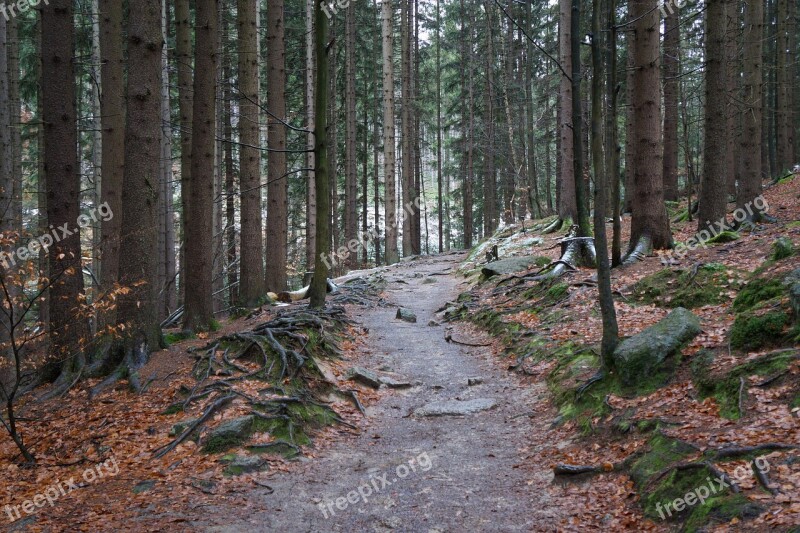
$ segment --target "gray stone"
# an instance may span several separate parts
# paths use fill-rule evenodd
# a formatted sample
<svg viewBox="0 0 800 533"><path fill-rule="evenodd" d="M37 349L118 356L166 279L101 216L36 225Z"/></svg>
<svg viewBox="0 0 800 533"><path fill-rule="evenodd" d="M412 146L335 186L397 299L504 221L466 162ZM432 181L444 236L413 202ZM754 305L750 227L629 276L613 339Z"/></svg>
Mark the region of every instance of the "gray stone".
<svg viewBox="0 0 800 533"><path fill-rule="evenodd" d="M478 377L474 377L472 378L468 378L468 386L474 386L482 384L484 382L483 378Z"/></svg>
<svg viewBox="0 0 800 533"><path fill-rule="evenodd" d="M440 324L434 320L430 320L428 324L429 327L436 327L440 326Z"/></svg>
<svg viewBox="0 0 800 533"><path fill-rule="evenodd" d="M382 383L377 373L362 367L354 367L349 370L346 378L355 381L376 389L379 388Z"/></svg>
<svg viewBox="0 0 800 533"><path fill-rule="evenodd" d="M616 370L624 386L632 387L647 381L654 377L656 373L664 368L666 359L674 354L686 343L698 335L701 331L700 320L693 314L684 308L675 308L666 318L636 335L625 340L618 346L613 355Z"/></svg>
<svg viewBox="0 0 800 533"><path fill-rule="evenodd" d="M410 382L395 379L391 377L385 376L380 376L379 379L380 383L390 388L398 389L407 388L412 386Z"/></svg>
<svg viewBox="0 0 800 533"><path fill-rule="evenodd" d="M262 470L266 463L264 460L256 456L242 456L237 455L233 456L226 456L220 461L228 466L224 469L225 474L235 476Z"/></svg>
<svg viewBox="0 0 800 533"><path fill-rule="evenodd" d="M135 494L139 494L150 491L154 488L156 482L152 480L143 481L138 483L134 486L132 490Z"/></svg>
<svg viewBox="0 0 800 533"><path fill-rule="evenodd" d="M503 259L490 263L481 269L481 273L485 279L498 275L507 275L527 271L531 266L536 264L537 256L521 256Z"/></svg>
<svg viewBox="0 0 800 533"><path fill-rule="evenodd" d="M452 400L433 402L415 410L414 414L418 416L428 417L435 416L461 416L474 414L478 412L493 408L496 404L496 400L489 398L480 398L466 401Z"/></svg>
<svg viewBox="0 0 800 533"><path fill-rule="evenodd" d="M251 415L241 417L224 422L216 428L211 430L205 442L205 450L212 453L218 452L239 444L245 440L252 434L255 417Z"/></svg>
<svg viewBox="0 0 800 533"><path fill-rule="evenodd" d="M398 308L397 315L396 313L396 318L410 323L417 323L417 318L415 314L409 310L402 308Z"/></svg>

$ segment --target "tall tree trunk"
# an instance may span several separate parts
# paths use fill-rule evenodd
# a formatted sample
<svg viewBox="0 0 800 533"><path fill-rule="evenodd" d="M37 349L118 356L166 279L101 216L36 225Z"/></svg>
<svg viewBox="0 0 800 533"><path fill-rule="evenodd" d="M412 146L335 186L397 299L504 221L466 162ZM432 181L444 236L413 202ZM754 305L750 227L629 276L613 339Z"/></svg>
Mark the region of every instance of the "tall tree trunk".
<svg viewBox="0 0 800 533"><path fill-rule="evenodd" d="M310 305L314 308L324 308L327 290L328 266L325 260L330 251L330 201L327 151L328 89L328 64L329 60L328 35L328 22L321 5L327 0L315 0L315 44L317 76L315 94L315 181L317 200L316 252L313 277L310 288Z"/></svg>
<svg viewBox="0 0 800 533"><path fill-rule="evenodd" d="M356 122L356 78L355 65L356 59L355 50L356 46L355 27L355 4L352 4L345 9L345 186L344 229L345 245L357 239L358 226L357 205L358 190L357 183ZM346 263L347 268L356 268L358 263L358 252L349 254Z"/></svg>
<svg viewBox="0 0 800 533"><path fill-rule="evenodd" d="M269 0L267 6L268 89L268 110L275 116L269 118L268 145L270 150L268 164L269 185L267 191L268 208L267 213L267 245L270 252L267 257L266 266L266 283L268 289L276 292L285 290L287 283L286 269L288 224L288 180L285 176L287 171L286 152L286 127L278 121L286 121L286 90L284 0Z"/></svg>
<svg viewBox="0 0 800 533"><path fill-rule="evenodd" d="M48 202L47 207L48 223L54 228L64 227L73 230L80 212L80 195L81 187L77 148L77 126L75 102L75 79L73 54L74 32L72 0L51 0L49 8L42 10L42 79L44 136L45 148L44 154ZM89 329L87 319L79 308L84 289L81 261L80 231L73 231L68 236L57 230L60 238L50 249L50 358L61 372L61 383L69 383L85 362L83 347L89 339Z"/></svg>
<svg viewBox="0 0 800 533"><path fill-rule="evenodd" d="M120 282L131 290L120 297L118 316L125 319L128 325L123 338L115 346L111 353L113 360L121 360L126 369L129 382L133 388L140 388L136 371L147 362L150 352L159 348L161 334L156 307L158 288L153 282L157 271L157 226L152 223L158 218L159 192L158 188L159 162L161 155L161 95L153 89L161 86L163 36L161 26L162 12L160 3L149 0L130 0L127 90L128 100L125 134L125 167L122 190L121 248L125 250L120 259Z"/></svg>
<svg viewBox="0 0 800 533"><path fill-rule="evenodd" d="M612 250L611 254L612 266L617 266L621 264L622 257L621 250L621 217L620 148L618 140L618 125L617 121L618 113L617 70L617 41L616 14L617 0L607 0L607 24L610 29L609 42L606 48L607 52L606 67L606 85L608 108L606 115L606 178L611 198L613 226Z"/></svg>
<svg viewBox="0 0 800 533"><path fill-rule="evenodd" d="M635 21L632 47L634 71L633 75L632 102L634 117L633 195L630 251L634 250L642 239L647 239L653 248L663 249L672 247L672 238L663 195L663 154L661 140L661 112L659 56L660 42L660 17L656 0L629 0L630 17Z"/></svg>
<svg viewBox="0 0 800 533"><path fill-rule="evenodd" d="M580 12L581 0L572 0L571 23L571 44L570 49L571 53L572 117L572 131L574 152L573 157L573 165L575 180L575 197L577 209L577 218L576 222L579 227L579 236L590 236L589 213L589 203L587 187L587 183L584 178L583 119L581 100L581 84L582 76L581 72L580 35ZM658 42L655 49L658 50Z"/></svg>
<svg viewBox="0 0 800 533"><path fill-rule="evenodd" d="M392 0L383 0L382 5L382 41L383 69L383 132L384 154L385 204L385 262L389 265L396 263L399 259L397 246L396 189L395 164L396 164L395 151L394 91L393 36L393 11Z"/></svg>
<svg viewBox="0 0 800 533"><path fill-rule="evenodd" d="M743 131L740 148L742 160L742 173L737 196L737 207L744 208L758 197L762 190L762 154L763 56L764 7L762 2L753 0L745 3L744 63L743 120ZM760 212L754 210L754 221L760 220Z"/></svg>
<svg viewBox="0 0 800 533"><path fill-rule="evenodd" d="M558 126L560 138L560 171L557 177L558 199L557 209L559 217L563 220L577 220L577 204L575 195L576 187L576 176L573 163L576 153L574 147L573 133L572 86L571 81L563 75L560 79L560 95L559 106L560 117ZM565 72L572 74L573 70L571 49L572 35L572 0L559 0L559 57L561 65Z"/></svg>
<svg viewBox="0 0 800 533"><path fill-rule="evenodd" d="M789 50L790 33L798 31L795 21L790 19L790 3L795 0L777 0L777 6L776 71L776 148L778 171L783 172L791 168L795 163L794 146L793 99L793 70L797 55L796 50Z"/></svg>
<svg viewBox="0 0 800 533"><path fill-rule="evenodd" d="M441 4L440 0L436 0L436 107L436 124L437 154L436 158L437 162L437 192L438 230L438 248L440 254L444 251L444 212L443 189L442 162L442 126L441 61Z"/></svg>
<svg viewBox="0 0 800 533"><path fill-rule="evenodd" d="M663 171L664 195L665 200L674 201L678 200L678 138L679 84L680 65L678 60L680 41L680 9L673 9L668 11L664 24L663 65L662 69L663 75L664 107L663 133L664 153Z"/></svg>
<svg viewBox="0 0 800 533"><path fill-rule="evenodd" d="M409 256L413 254L413 226L412 215L409 211L409 206L412 201L414 185L413 168L411 110L411 49L410 40L411 0L401 0L401 108L401 165L403 233L402 244L403 256Z"/></svg>
<svg viewBox="0 0 800 533"><path fill-rule="evenodd" d="M184 207L188 214L189 223L185 230L186 276L184 326L187 330L204 330L210 327L213 321L212 277L213 265L213 209L215 185L214 180L216 117L215 104L216 92L217 38L217 0L197 0L196 7L195 42L195 71L204 75L194 76L191 176L190 196L184 199Z"/></svg>
<svg viewBox="0 0 800 533"><path fill-rule="evenodd" d="M307 130L307 149L306 166L307 170L306 227L306 268L310 270L314 267L316 250L317 201L314 172L315 164L315 141L313 132L315 128L314 120L315 116L315 69L314 42L315 34L314 21L315 0L306 0L306 70L305 75Z"/></svg>
<svg viewBox="0 0 800 533"><path fill-rule="evenodd" d="M605 216L609 179L603 159L602 116L603 90L603 61L601 50L602 46L601 39L604 34L601 30L601 1L595 0L592 13L592 58L591 113L591 146L595 187L594 235L597 260L597 276L603 331L601 347L601 361L604 371L610 371L613 366L613 353L619 341L618 326L612 290L606 231ZM611 158L611 153L605 155Z"/></svg>
<svg viewBox="0 0 800 533"><path fill-rule="evenodd" d="M486 56L486 126L487 143L484 155L484 235L492 235L497 227L496 202L495 148L494 111L494 64L495 60L493 48L493 16L494 6L493 2L487 1L484 5L486 12L486 43L487 47Z"/></svg>
<svg viewBox="0 0 800 533"><path fill-rule="evenodd" d="M231 82L224 85L223 92L224 120L223 135L225 140L224 147L225 189L225 220L226 282L229 288L228 292L230 305L236 305L239 301L239 271L240 265L237 266L238 253L236 223L236 186L237 180L234 166L233 133L233 113L235 105ZM223 56L224 63L223 72L223 78L227 81L231 80L233 75L233 67L230 53ZM226 46L230 46L230 36L227 23L223 38ZM237 37L241 43L242 34L237 31ZM260 230L257 237L261 240ZM241 75L238 79L241 83Z"/></svg>
<svg viewBox="0 0 800 533"><path fill-rule="evenodd" d="M725 41L727 25L727 7L730 0L709 0L706 16L706 86L704 170L699 193L698 232L725 218L727 208L726 155L728 139L727 105L723 95L727 92L726 81Z"/></svg>
<svg viewBox="0 0 800 533"><path fill-rule="evenodd" d="M181 195L182 211L181 215L182 231L182 243L179 261L180 275L179 300L185 303L185 290L187 283L187 265L186 244L188 228L191 223L187 206L191 193L192 180L191 176L193 117L193 56L192 33L193 22L190 10L190 0L175 0L174 9L176 39L176 52L178 92L180 123L180 132L181 158L180 162L181 176ZM113 0L103 0L109 2Z"/></svg>
<svg viewBox="0 0 800 533"><path fill-rule="evenodd" d="M168 38L168 8L167 0L162 0L162 32L163 46L161 62L162 75L160 107L161 117L160 200L159 224L163 230L160 240L161 247L159 252L162 265L159 269L160 275L164 277L158 287L159 293L159 319L165 318L177 308L177 296L175 284L176 268L173 190L172 133L170 101L169 59L167 46Z"/></svg>

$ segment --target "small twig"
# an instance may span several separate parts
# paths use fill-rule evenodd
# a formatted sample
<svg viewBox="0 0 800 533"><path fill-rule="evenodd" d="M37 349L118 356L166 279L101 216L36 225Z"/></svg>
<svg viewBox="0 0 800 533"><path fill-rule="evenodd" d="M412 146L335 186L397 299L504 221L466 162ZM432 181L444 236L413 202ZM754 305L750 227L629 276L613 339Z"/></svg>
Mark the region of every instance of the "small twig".
<svg viewBox="0 0 800 533"><path fill-rule="evenodd" d="M740 379L740 384L738 394L738 408L740 416L744 416L743 399L743 395L745 387L745 380L743 376Z"/></svg>
<svg viewBox="0 0 800 533"><path fill-rule="evenodd" d="M763 488L769 492L773 495L775 495L780 491L776 488L771 486L767 473L759 468L758 467L754 459L751 463L751 467L756 478Z"/></svg>

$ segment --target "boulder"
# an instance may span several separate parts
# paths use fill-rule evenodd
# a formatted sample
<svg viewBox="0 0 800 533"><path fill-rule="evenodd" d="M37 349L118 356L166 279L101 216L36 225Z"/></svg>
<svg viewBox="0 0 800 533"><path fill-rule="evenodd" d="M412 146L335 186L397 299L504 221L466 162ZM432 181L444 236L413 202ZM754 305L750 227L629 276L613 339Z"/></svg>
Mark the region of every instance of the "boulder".
<svg viewBox="0 0 800 533"><path fill-rule="evenodd" d="M410 323L416 323L417 319L416 315L411 311L407 309L402 308L398 308L397 315L396 313L396 318Z"/></svg>
<svg viewBox="0 0 800 533"><path fill-rule="evenodd" d="M701 331L699 319L687 309L679 307L672 311L666 318L636 335L625 340L618 346L613 355L614 364L623 386L632 387L650 380L662 370L667 359L674 354L686 343L698 335Z"/></svg>
<svg viewBox="0 0 800 533"><path fill-rule="evenodd" d="M519 257L512 257L495 261L485 266L480 270L484 280L499 275L507 275L527 271L529 270L531 266L536 265L538 257L534 256L523 256Z"/></svg>
<svg viewBox="0 0 800 533"><path fill-rule="evenodd" d="M352 367L347 374L347 379L355 381L376 389L381 386L382 382L377 373L362 367Z"/></svg>
<svg viewBox="0 0 800 533"><path fill-rule="evenodd" d="M206 452L213 453L219 452L242 443L252 434L255 416L244 416L224 422L210 432L205 442L204 448Z"/></svg>
<svg viewBox="0 0 800 533"><path fill-rule="evenodd" d="M448 416L462 416L469 415L493 408L496 404L496 400L489 398L480 398L466 401L454 400L439 401L428 404L415 410L414 414L423 417Z"/></svg>

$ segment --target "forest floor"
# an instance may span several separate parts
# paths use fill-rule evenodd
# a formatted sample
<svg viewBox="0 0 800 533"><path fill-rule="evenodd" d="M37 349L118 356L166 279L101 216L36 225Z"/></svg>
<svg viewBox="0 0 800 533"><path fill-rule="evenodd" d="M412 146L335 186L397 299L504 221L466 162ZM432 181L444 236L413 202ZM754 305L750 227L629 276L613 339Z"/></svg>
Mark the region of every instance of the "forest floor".
<svg viewBox="0 0 800 533"><path fill-rule="evenodd" d="M227 321L219 332L180 342L156 354L142 375L149 388L141 394L130 393L123 383L90 399L91 382L79 385L58 401L23 401L21 430L40 461L36 467L24 467L8 437L0 436L0 511L9 531L390 531L671 531L688 525L685 512L678 521L661 519L645 502L663 478L677 480L676 464L716 460L718 451L760 445L800 445L800 365L796 343L786 342L786 326L755 348L731 348L731 328L740 316L733 300L759 276L781 277L800 266L798 255L777 261L768 260L777 237L788 237L798 249L800 239L800 178L770 188L764 193L779 223L763 225L733 241L694 251L678 265L666 267L658 255L613 273L621 335L631 337L664 317L680 300L701 319L702 333L682 350L683 359L670 382L644 394L630 396L600 383L578 398L573 391L595 373L601 328L591 269L581 269L541 288L537 282L480 277L482 253L418 257L362 274L381 281L379 294L364 305L346 304L350 325L339 334L340 357L326 363L324 374L342 390L356 391L365 412L343 395L328 398L343 422L316 429L299 456L268 454L251 472L230 472L226 460L257 456L245 445L224 452L205 453L208 433L183 441L161 458L152 453L174 440L167 434L174 424L199 415L217 396L177 413L168 409L197 387L198 348L224 336L252 330L287 308L264 307L260 313ZM711 507L695 523L710 531L795 531L800 524L800 453L780 447L735 455L713 466L737 481L736 508ZM557 259L560 236L517 230L487 242L500 244L501 258L520 254ZM643 484L636 471L642 457L658 452L665 441L676 447L654 460L657 477ZM348 378L354 365L394 381L393 386L371 387ZM214 414L206 422L215 427L247 411L247 402L238 399L227 409ZM770 492L752 475L743 475L756 455L769 464ZM597 472L576 476L554 476L556 464L598 465ZM696 222L674 223L676 241L690 237ZM52 497L28 514L22 506L39 494ZM241 398L257 396L264 381L239 389ZM396 318L397 309L412 311L418 319L413 324ZM717 283L711 295L685 291L705 288L705 281ZM769 299L769 310L781 309L787 299ZM679 492L694 490L697 480L687 479ZM232 379L222 373L205 377L205 381ZM258 432L250 442L275 438Z"/></svg>

